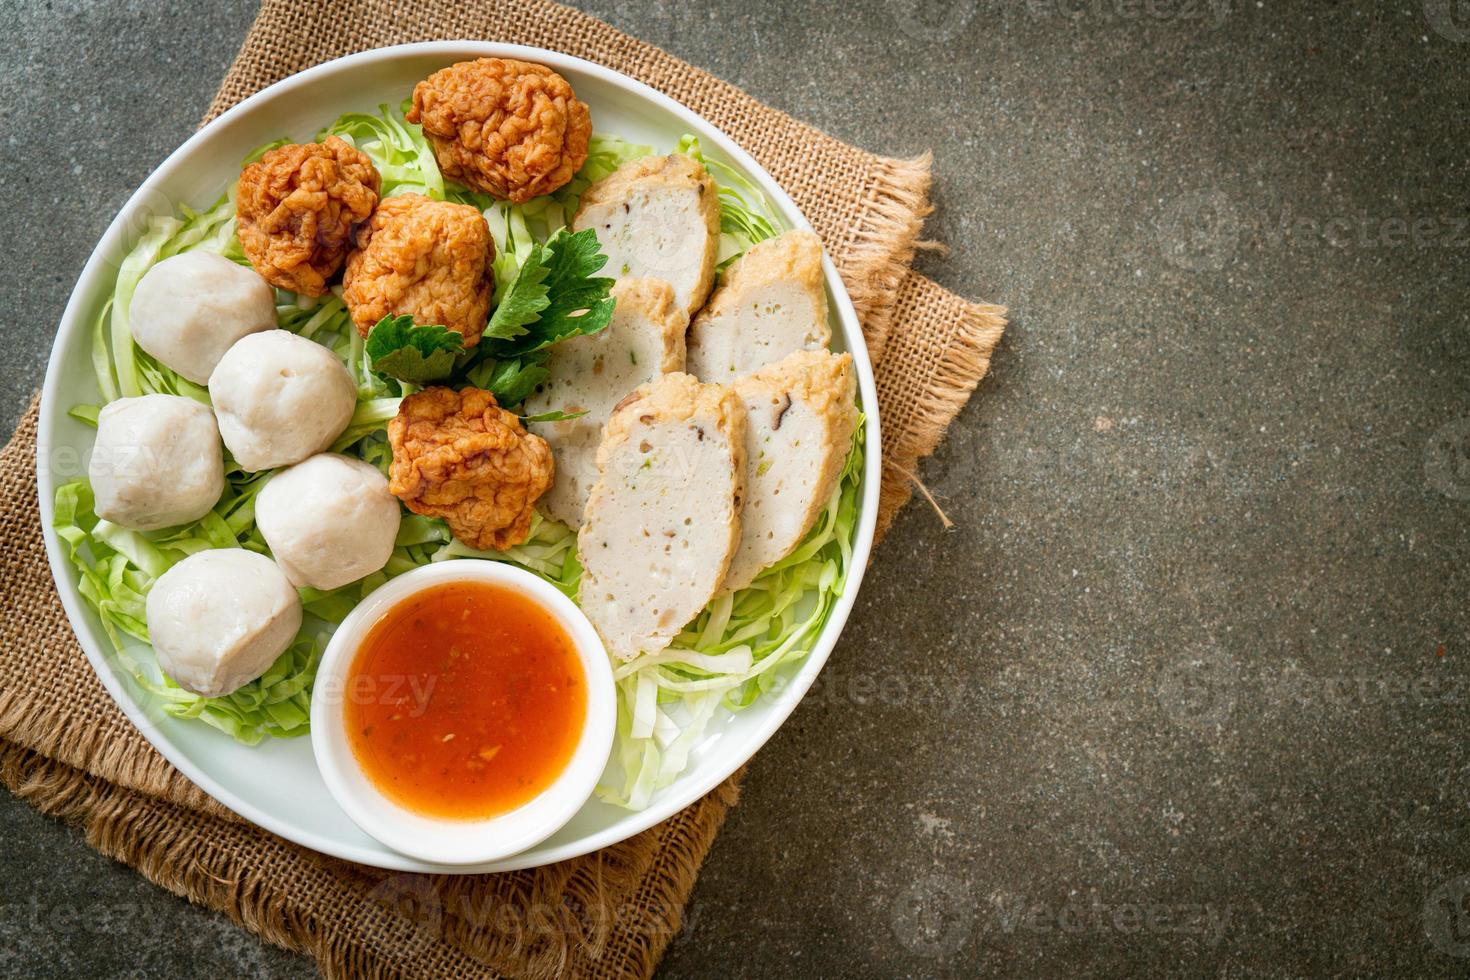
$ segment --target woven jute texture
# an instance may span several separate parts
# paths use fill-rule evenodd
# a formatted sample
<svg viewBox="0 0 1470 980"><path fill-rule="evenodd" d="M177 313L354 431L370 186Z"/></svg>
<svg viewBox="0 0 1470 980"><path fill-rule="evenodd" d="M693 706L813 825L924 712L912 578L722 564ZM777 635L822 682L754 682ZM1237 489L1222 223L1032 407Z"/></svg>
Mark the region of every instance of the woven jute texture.
<svg viewBox="0 0 1470 980"><path fill-rule="evenodd" d="M33 477L37 409L34 403L0 457L0 555L8 604L0 624L0 778L16 795L83 828L89 843L175 893L227 914L269 941L313 955L327 976L648 976L674 934L700 865L737 793L738 774L707 797L651 830L590 856L527 872L449 877L393 874L334 860L285 842L234 816L173 769L115 707L80 652L59 603L44 554ZM270 83L306 67L353 51L416 40L468 38L515 42L555 49L608 65L662 90L705 116L751 152L787 189L821 236L857 305L877 371L884 440L880 533L907 499L916 460L930 452L985 372L1004 326L1001 308L962 300L909 269L928 204L929 161L883 158L852 148L759 103L733 87L587 16L541 0L517 0L490 5L428 2L299 3L268 0L211 107L210 117Z"/></svg>

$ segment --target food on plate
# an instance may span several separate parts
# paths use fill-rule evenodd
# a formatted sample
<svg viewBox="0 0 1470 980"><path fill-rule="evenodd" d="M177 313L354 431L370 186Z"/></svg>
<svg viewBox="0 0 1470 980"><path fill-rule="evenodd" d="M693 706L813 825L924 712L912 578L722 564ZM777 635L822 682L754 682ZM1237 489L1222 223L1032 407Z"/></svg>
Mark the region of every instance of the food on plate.
<svg viewBox="0 0 1470 980"><path fill-rule="evenodd" d="M245 335L277 328L273 290L257 272L208 251L189 251L164 259L148 270L136 287L129 308L129 327L136 343L159 362L195 384L205 385L218 361L233 343Z"/></svg>
<svg viewBox="0 0 1470 980"><path fill-rule="evenodd" d="M393 457L390 472L390 490L414 513L444 519L457 539L477 550L503 550L524 541L529 533L534 504L552 484L554 463L547 441L526 431L517 415L499 408L492 394L469 386L458 391L434 386L404 398L387 429Z"/></svg>
<svg viewBox="0 0 1470 980"><path fill-rule="evenodd" d="M209 512L221 496L225 486L219 430L208 406L189 398L163 393L115 400L100 409L96 439L88 469L98 516L131 529L147 531L193 522Z"/></svg>
<svg viewBox="0 0 1470 980"><path fill-rule="evenodd" d="M792 552L809 532L830 501L845 466L859 417L855 402L856 384L851 355L821 351L797 351L757 372L733 382L732 387L745 404L748 423L745 503L742 513L742 537L722 587L726 592L744 588L764 569Z"/></svg>
<svg viewBox="0 0 1470 980"><path fill-rule="evenodd" d="M341 268L359 224L366 221L379 202L380 175L369 157L340 138L330 135L322 143L288 144L271 149L241 171L237 193L238 236L242 250L258 273L273 285L309 296L320 296L328 291L328 282Z"/></svg>
<svg viewBox="0 0 1470 980"><path fill-rule="evenodd" d="M728 268L723 281L691 325L688 338L688 370L703 380L722 383L752 372L798 349L817 350L826 348L831 341L820 242L810 230L792 230L754 245Z"/></svg>
<svg viewBox="0 0 1470 980"><path fill-rule="evenodd" d="M167 715L214 727L246 745L306 733L317 663L331 632L389 576L434 562L476 556L516 564L574 599L606 605L586 583L611 584L599 594L638 597L689 526L688 548L705 555L653 589L662 611L625 623L616 607L599 615L605 635L618 635L624 657L649 650L614 667L619 695L617 749L598 795L616 806L645 808L689 767L720 715L749 708L814 650L849 581L862 513L864 445L860 426L829 503L798 547L736 592L718 590L739 539L738 480L767 475L736 459L749 437L732 438L740 397L685 379L702 396L666 400L718 404L704 437L678 429L674 410L650 416L649 454L630 435L640 416L625 416L607 451L617 460L583 541L602 535L610 553L578 561L578 532L547 512L577 521L582 509L555 505L545 490L564 470L585 469L582 492L596 482L602 419L630 389L677 368L678 326L707 300L715 263L737 257L785 227L759 182L704 152L693 135L649 148L607 132L591 137L585 165L559 191L521 204L494 200L443 175L429 140L399 104L328 120L299 168L307 175L339 161L336 137L363 154L381 179L357 180L384 201L378 235L364 228L370 210L301 189L285 151L272 157L288 199L251 218L222 179L213 207L149 217L115 279L111 302L92 305L92 359L100 405L147 393L204 397L184 375L134 341L128 315L138 282L167 256L210 252L239 258L238 230L269 248L252 256L262 273L272 268L270 253L297 252L293 275L336 284L361 233L373 267L308 303L275 293L277 326L240 337L209 377L222 433L241 464L222 453L223 493L199 519L145 535L98 517L95 489L80 478L55 488L54 526L86 600L104 624L114 662ZM144 597L162 576L202 550L239 545L238 554L277 552L279 575L320 586L378 564L364 538L389 539L388 531L369 518L351 525L353 550L339 557L347 535L313 537L309 514L341 514L349 501L283 469L325 450L389 471L415 514L403 516L386 565L335 589L301 588L304 626L263 674L227 695L206 697L178 688L136 644L148 641ZM545 381L582 374L573 364L591 350L617 347L633 336L626 378L592 354L591 377L563 399ZM692 523L660 543L624 535L643 513L659 520L682 507ZM466 231L441 242L408 195L451 209ZM627 469L650 457L701 465L642 476ZM623 250L609 263L596 237L617 230ZM586 197L581 231L560 228ZM480 235L481 212L489 235L482 250L460 247ZM309 222L335 230L323 249ZM426 314L428 300L446 299L447 315ZM608 327L616 311L620 321L598 344L582 343ZM664 481L672 497L655 501L654 479ZM76 418L97 419L97 408L77 404ZM215 325L237 329L238 308ZM262 231L273 216L284 220L271 237ZM568 431L584 441L574 454Z"/></svg>
<svg viewBox="0 0 1470 980"><path fill-rule="evenodd" d="M578 538L578 554L584 568L579 602L613 656L621 661L663 649L716 595L740 539L746 458L744 406L734 392L722 386L702 384L686 373L672 373L637 389L611 415L597 458L599 478L592 488Z"/></svg>
<svg viewBox="0 0 1470 980"><path fill-rule="evenodd" d="M611 291L615 304L609 326L595 334L573 337L552 347L546 365L549 375L525 401L527 415L555 412L585 413L580 420L606 421L618 403L637 386L664 373L682 370L684 359L684 338L687 321L675 304L672 288L661 279L618 279Z"/></svg>
<svg viewBox="0 0 1470 980"><path fill-rule="evenodd" d="M551 234L543 244L533 241L521 245L509 259L519 265L498 301L486 331L493 337L493 354L498 357L534 355L543 360L549 347L577 335L594 334L609 324L615 304L611 294L614 278L596 275L608 261L593 230L572 233L562 227Z"/></svg>
<svg viewBox="0 0 1470 980"><path fill-rule="evenodd" d="M255 521L276 562L294 586L330 591L382 569L391 555L400 524L400 506L388 489L388 481L375 466L337 454L323 453L311 457L273 476L256 498Z"/></svg>
<svg viewBox="0 0 1470 980"><path fill-rule="evenodd" d="M244 337L228 350L209 379L209 391L224 444L244 470L252 472L293 464L328 448L350 422L357 402L357 386L342 360L322 345L281 329Z"/></svg>
<svg viewBox="0 0 1470 980"><path fill-rule="evenodd" d="M586 161L591 133L590 113L563 77L545 66L511 59L481 58L443 68L415 86L406 121L420 124L444 175L497 198L518 203L553 192L567 183Z"/></svg>
<svg viewBox="0 0 1470 980"><path fill-rule="evenodd" d="M404 194L385 199L356 235L357 250L348 258L342 297L360 334L366 337L373 326L386 316L408 315L420 325L441 325L462 335L464 347L475 347L486 325L494 283L493 269L494 245L484 216L472 206L435 200L416 194Z"/></svg>
<svg viewBox="0 0 1470 980"><path fill-rule="evenodd" d="M412 811L443 819L482 819L512 810L546 790L570 763L586 721L588 696L586 673L568 634L546 609L515 590L482 582L456 581L419 590L390 608L365 638L347 670L346 690L370 694L346 699L343 721L353 753L366 776L385 796Z"/></svg>
<svg viewBox="0 0 1470 980"><path fill-rule="evenodd" d="M148 593L145 604L148 632L162 670L184 689L208 697L226 696L264 673L289 645L300 628L303 614L300 598L284 574L268 557L239 548L200 550L161 574Z"/></svg>
<svg viewBox="0 0 1470 980"><path fill-rule="evenodd" d="M597 478L596 455L603 427L617 403L640 385L667 373L683 370L686 317L675 305L670 284L658 279L621 279L611 289L616 304L608 327L595 334L575 337L554 346L546 363L548 377L524 403L524 411L531 416L553 413L582 414L577 418L529 423L530 428L547 439L555 458L555 480L543 503L549 514L575 528L580 526L587 496Z"/></svg>
<svg viewBox="0 0 1470 980"><path fill-rule="evenodd" d="M703 305L713 283L720 236L720 206L716 184L702 165L682 153L636 159L589 187L571 224L574 230L594 229L608 258L607 269L616 277L655 277L669 282L674 289L676 305L690 316Z"/></svg>
<svg viewBox="0 0 1470 980"><path fill-rule="evenodd" d="M527 421L527 427L547 440L553 451L555 479L541 506L547 515L575 530L581 526L587 498L597 478L596 457L602 439L604 426L578 419L552 423Z"/></svg>

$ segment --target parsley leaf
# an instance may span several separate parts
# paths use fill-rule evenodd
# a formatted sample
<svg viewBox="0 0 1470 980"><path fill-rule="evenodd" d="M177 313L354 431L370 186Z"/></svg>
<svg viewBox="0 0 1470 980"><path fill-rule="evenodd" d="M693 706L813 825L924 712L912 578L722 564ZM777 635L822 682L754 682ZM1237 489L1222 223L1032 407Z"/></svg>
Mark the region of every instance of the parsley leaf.
<svg viewBox="0 0 1470 980"><path fill-rule="evenodd" d="M373 372L399 381L420 386L449 377L455 368L457 357L464 352L463 337L441 325L416 325L410 316L384 316L371 330L364 344Z"/></svg>
<svg viewBox="0 0 1470 980"><path fill-rule="evenodd" d="M573 234L562 228L544 244L533 244L510 284L504 290L477 347L467 351L460 335L441 326L416 325L409 316L386 317L372 328L364 346L374 373L416 387L439 382L466 383L491 392L502 407L516 406L548 377L546 348L572 336L595 333L608 325L615 304L611 296L612 279L595 275L607 261L592 229Z"/></svg>
<svg viewBox="0 0 1470 980"><path fill-rule="evenodd" d="M551 271L545 263L546 246L534 243L529 254L498 304L483 335L483 339L509 340L528 334L527 324L535 323L551 302L547 297L549 288L544 281Z"/></svg>
<svg viewBox="0 0 1470 980"><path fill-rule="evenodd" d="M467 384L491 392L500 407L509 408L518 404L531 394L550 374L544 364L546 354L533 354L527 356L502 359L487 357L480 360L467 370L464 379Z"/></svg>
<svg viewBox="0 0 1470 980"><path fill-rule="evenodd" d="M488 354L500 358L517 357L539 351L571 336L596 333L609 323L615 302L610 294L614 279L594 276L607 261L591 228L573 234L562 228L543 245L533 246L493 314L481 341Z"/></svg>

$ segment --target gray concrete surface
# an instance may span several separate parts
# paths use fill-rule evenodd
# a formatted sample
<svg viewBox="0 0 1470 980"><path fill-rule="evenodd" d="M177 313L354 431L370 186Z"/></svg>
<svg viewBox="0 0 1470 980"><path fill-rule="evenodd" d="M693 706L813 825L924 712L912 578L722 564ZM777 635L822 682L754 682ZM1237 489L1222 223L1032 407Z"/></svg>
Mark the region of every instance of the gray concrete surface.
<svg viewBox="0 0 1470 980"><path fill-rule="evenodd" d="M988 379L923 475L958 526L947 534L925 507L910 507L883 548L822 685L759 757L695 892L691 922L663 964L665 976L970 975L1463 976L1470 967L1470 619L1466 610L1470 516L1470 208L1470 18L1451 0L1376 6L1145 0L865 2L856 5L587 3L593 12L848 140L897 155L934 149L938 211L928 229L952 250L921 265L948 287L1011 305L1013 323ZM13 41L0 51L0 274L5 290L0 416L12 424L40 375L67 290L111 214L154 164L191 131L251 16L250 5L7 3ZM89 851L75 833L8 798L0 802L0 973L309 976L313 967L155 889ZM86 908L125 925L97 937L67 911Z"/></svg>

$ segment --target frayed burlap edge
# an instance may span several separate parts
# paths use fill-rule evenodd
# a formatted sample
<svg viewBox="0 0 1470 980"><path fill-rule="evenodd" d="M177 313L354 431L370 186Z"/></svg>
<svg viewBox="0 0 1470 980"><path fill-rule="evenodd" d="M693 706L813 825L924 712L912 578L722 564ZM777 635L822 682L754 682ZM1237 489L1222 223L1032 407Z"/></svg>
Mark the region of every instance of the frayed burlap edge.
<svg viewBox="0 0 1470 980"><path fill-rule="evenodd" d="M330 859L282 840L242 820L198 789L150 747L106 695L71 634L44 553L33 467L39 406L37 395L0 456L0 526L5 531L0 561L13 603L0 625L6 669L0 696L0 751L10 762L3 780L19 797L83 828L90 846L137 869L144 877L197 904L224 912L274 944L313 956L328 976L514 973L518 975L648 975L675 934L702 861L737 794L739 774L661 825L593 855L538 869L493 876L406 876L428 888L444 909L433 943L394 943L403 920L376 907L375 890L402 877ZM527 935L485 918L505 908L554 909L569 904L616 914ZM57 668L36 675L29 664L50 662ZM633 926L617 917L623 909L635 910ZM458 914L455 902L466 904L475 914ZM339 922L343 908L355 911Z"/></svg>
<svg viewBox="0 0 1470 980"><path fill-rule="evenodd" d="M409 875L444 904L439 934L429 943L384 941L402 932L401 920L374 910L383 882L403 879L308 852L253 827L205 795L147 746L138 753L136 732L115 732L114 724L127 725L112 707L96 726L76 726L53 701L26 702L18 690L0 690L0 729L14 744L0 743L0 780L32 805L81 827L90 846L127 864L176 895L224 913L274 944L313 956L327 977L393 977L421 975L425 958L439 968L465 972L512 969L517 975L649 975L678 929L700 866L738 794L740 774L663 825L590 857L506 877L496 896L522 895L528 907L554 907L571 900L595 908L609 896L653 919L653 927L629 928L617 922L581 927L572 922L558 935L514 936L452 911L452 899L485 902L482 876L432 879ZM925 392L925 398L891 412L879 513L880 535L911 492L904 476L932 449L985 370L1003 328L1001 307L970 305L912 272L900 286L899 307L952 327L924 344L900 330L877 378L886 406L912 384ZM1 457L8 472L19 472L31 455L39 407L35 399ZM12 548L0 561L27 563L51 591L43 556ZM928 376L913 377L917 346L937 348ZM281 889L282 875L298 887ZM314 901L296 901L315 888ZM353 910L344 923L341 908Z"/></svg>
<svg viewBox="0 0 1470 980"><path fill-rule="evenodd" d="M987 375L992 354L1005 332L1005 306L964 301L926 278L911 272L904 280L894 309L910 310L927 321L951 324L939 337L921 337L917 332L899 331L893 335L886 356L875 371L880 402L886 407L881 417L883 436L883 474L876 533L879 540L888 532L898 511L910 500L918 482L917 463L936 449L949 426L962 409L981 380ZM917 377L911 372L914 364L922 364L927 373ZM903 392L920 391L924 397L903 400ZM893 410L894 405L903 405L904 411Z"/></svg>
<svg viewBox="0 0 1470 980"><path fill-rule="evenodd" d="M62 691L55 670L35 678L29 686L0 687L0 737L134 790L216 815L239 819L188 780L155 751L139 751L142 740L121 713L112 707L99 679L88 669L78 672L88 691ZM23 541L12 540L15 520L39 520L33 475L40 396L36 393L0 455L0 475L7 505L15 494L29 494L24 517L19 510L3 514L7 543L0 560L12 607L0 626L0 641L10 650L39 645L38 656L49 663L78 652L54 587L39 527ZM108 712L77 724L76 709L78 702L106 703ZM46 606L28 605L23 598L43 595Z"/></svg>
<svg viewBox="0 0 1470 980"><path fill-rule="evenodd" d="M849 250L843 280L860 321L872 364L881 362L893 324L899 287L910 270L924 219L934 210L927 197L932 180L932 154L926 153L913 159L879 158L860 221L854 224L847 234Z"/></svg>
<svg viewBox="0 0 1470 980"><path fill-rule="evenodd" d="M99 738L94 731L82 731L70 723L69 713L56 705L25 702L27 698L14 691L0 692L0 732L9 743L28 751L44 752L59 763L91 776L106 779L134 792L163 799L176 805L207 813L220 819L239 820L238 816L200 789L156 752L141 753L129 740ZM44 740L44 745L32 744L35 735L58 735Z"/></svg>
<svg viewBox="0 0 1470 980"><path fill-rule="evenodd" d="M166 891L223 914L273 944L313 956L327 977L378 978L468 974L515 962L518 976L545 978L564 976L649 976L669 939L678 932L699 859L707 851L738 795L734 779L692 807L688 822L698 832L673 840L661 840L647 861L617 864L619 847L608 848L606 861L549 866L545 887L534 877L519 899L526 909L561 910L578 901L593 908L614 877L641 909L656 909L661 918L642 921L639 928L620 930L595 924L572 941L545 942L528 919L513 936L503 922L489 923L464 916L465 882L472 886L476 876L461 878L383 873L320 857L312 871L333 884L341 899L330 908L297 906L284 898L273 872L280 850L300 850L244 824L221 823L202 815L194 822L179 822L166 802L137 793L16 745L0 742L0 782L25 802L78 828L94 850L129 865ZM237 845L257 839L265 852L256 854ZM571 919L555 922L558 929L577 929ZM493 935L501 942L493 946L475 939ZM647 887L627 889L634 880ZM648 874L655 863L661 874Z"/></svg>

